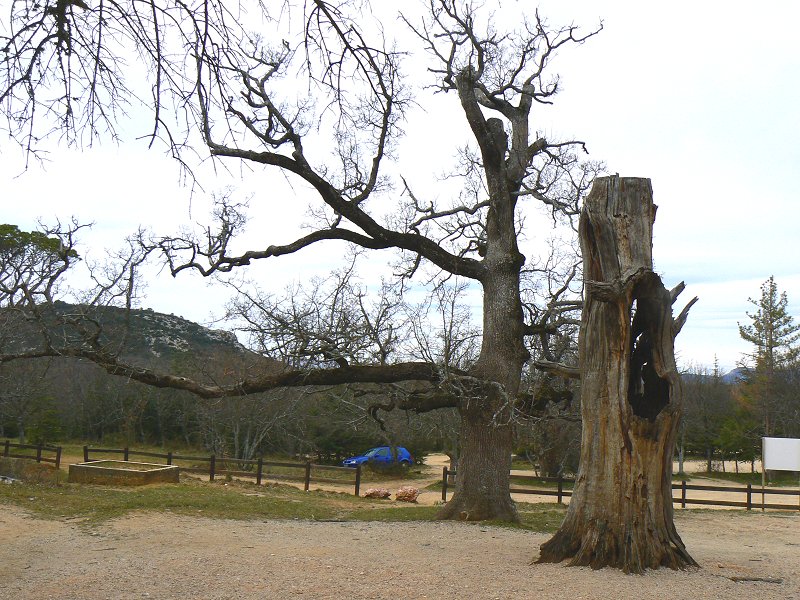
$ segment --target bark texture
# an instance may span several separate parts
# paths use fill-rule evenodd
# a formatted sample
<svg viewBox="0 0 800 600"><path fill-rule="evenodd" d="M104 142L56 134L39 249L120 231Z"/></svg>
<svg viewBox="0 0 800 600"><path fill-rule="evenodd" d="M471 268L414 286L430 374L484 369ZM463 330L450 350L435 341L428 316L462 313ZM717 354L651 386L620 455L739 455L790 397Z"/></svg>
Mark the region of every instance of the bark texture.
<svg viewBox="0 0 800 600"><path fill-rule="evenodd" d="M505 204L506 214L490 213L486 261L490 266L482 281L484 298L482 347L479 359L469 372L480 384L471 389L465 386L459 391L459 409L461 417L461 455L456 476L455 494L437 516L443 519L519 521L519 517L509 491L513 428L511 421L514 400L519 392L522 366L529 357L524 341L524 325L520 294L520 271L524 260L517 247L513 226L513 201ZM511 195L497 194L507 200Z"/></svg>
<svg viewBox="0 0 800 600"><path fill-rule="evenodd" d="M453 497L439 512L438 518L470 521L493 520L517 522L519 517L509 491L510 483L509 478L511 466L512 428L510 424L493 424L493 417L485 398L475 401L471 407L461 406L461 455L456 472L456 490Z"/></svg>
<svg viewBox="0 0 800 600"><path fill-rule="evenodd" d="M652 227L656 212L649 179L611 177L597 178L583 208L579 227L584 264L585 300L579 343L583 431L579 473L565 520L556 535L542 546L538 562L560 562L568 559L571 566L615 567L632 574L661 567L678 569L696 565L674 527L671 483L673 450L681 412L682 394L674 357L674 339L686 317L686 309L674 320L671 307L682 285L670 293L652 269Z"/></svg>
<svg viewBox="0 0 800 600"><path fill-rule="evenodd" d="M520 272L525 260L518 247L515 214L520 181L512 176L513 166L521 160L519 156L525 149L510 144L501 119L485 119L476 96L476 72L471 66L461 71L456 78L458 92L462 107L480 148L489 196L486 220L483 271L479 279L483 289L483 332L480 356L469 373L477 379L495 384L482 396L463 389L460 404L462 449L454 495L438 516L447 519L519 521L518 515L509 491L509 484L513 429L511 422L513 402L519 392L522 367L529 357L524 341L525 328L520 293ZM520 137L527 142L526 117L512 120L513 141Z"/></svg>

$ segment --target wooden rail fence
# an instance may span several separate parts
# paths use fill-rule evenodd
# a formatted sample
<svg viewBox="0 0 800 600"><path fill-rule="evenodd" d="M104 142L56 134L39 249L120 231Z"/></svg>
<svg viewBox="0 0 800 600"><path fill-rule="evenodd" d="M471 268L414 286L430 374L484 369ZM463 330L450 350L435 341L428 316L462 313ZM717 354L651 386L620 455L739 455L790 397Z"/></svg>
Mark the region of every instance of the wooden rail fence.
<svg viewBox="0 0 800 600"><path fill-rule="evenodd" d="M311 483L351 483L354 488L354 495L360 495L361 467L354 468L295 462L268 461L260 457L256 459L236 459L212 455L206 456L195 456L179 455L169 452L165 454L132 450L128 448L94 448L84 445L83 450L84 463L93 460L92 455L122 455L122 461L128 461L133 457L141 457L165 460L168 465L176 464L176 461L190 465L178 464L182 472L208 474L210 482L219 476L254 478L259 486L264 479L303 482L305 491L309 491ZM346 478L323 477L317 474L324 471L345 473L351 476ZM270 471L275 468L291 471L287 473ZM207 463L209 466L196 467L197 463Z"/></svg>
<svg viewBox="0 0 800 600"><path fill-rule="evenodd" d="M62 449L60 446L38 445L11 443L8 439L3 443L3 457L33 460L40 463L47 463L54 464L56 469L60 468ZM36 454L18 452L26 450L33 450ZM54 456L44 455L51 452ZM12 453L12 449L17 450Z"/></svg>
<svg viewBox="0 0 800 600"><path fill-rule="evenodd" d="M690 504L699 505L738 507L750 510L755 509L800 510L800 489L781 489L753 487L751 483L744 486L723 486L691 484L684 480L679 483L673 483L672 489L680 492L677 497L673 496L673 503L678 504L683 508ZM540 477L511 473L512 483L510 493L555 496L560 505L565 497L570 497L575 480L561 477ZM709 491L745 495L745 500L724 500L694 497L689 496L689 491ZM442 501L446 503L448 491L455 481L456 471L443 467L442 482ZM766 503L766 496L795 496L799 501L793 504L779 503ZM541 482L556 484L554 488L515 487L513 483L534 485Z"/></svg>
<svg viewBox="0 0 800 600"><path fill-rule="evenodd" d="M684 480L679 483L673 483L672 490L680 490L680 498L673 497L673 502L680 504L683 509L688 504L738 507L744 508L748 510L757 509L800 510L800 490L794 489L781 489L754 487L750 484L743 486L721 486L689 484ZM690 498L686 492L691 490L710 491L728 493L745 494L745 501ZM798 498L798 502L793 504L767 504L765 498L770 495L785 496L794 496ZM761 495L761 503L753 500Z"/></svg>
<svg viewBox="0 0 800 600"><path fill-rule="evenodd" d="M564 497L570 497L572 494L571 488L564 485L572 486L574 480L561 477L544 477L512 474L511 477L513 481L524 484L529 483L533 484L541 482L556 484L555 489L551 488L540 488L536 489L513 487L509 488L511 493L544 495L549 496L555 496L560 505L563 501ZM442 501L446 503L448 489L452 486L455 480L456 470L449 470L447 466L443 467L442 486Z"/></svg>

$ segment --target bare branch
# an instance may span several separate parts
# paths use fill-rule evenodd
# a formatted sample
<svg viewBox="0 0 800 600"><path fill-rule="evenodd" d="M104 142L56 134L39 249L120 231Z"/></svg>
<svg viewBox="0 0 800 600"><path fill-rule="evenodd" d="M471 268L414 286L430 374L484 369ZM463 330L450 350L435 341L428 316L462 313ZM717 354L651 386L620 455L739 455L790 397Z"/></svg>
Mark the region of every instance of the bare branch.
<svg viewBox="0 0 800 600"><path fill-rule="evenodd" d="M688 317L688 313L691 308L699 299L699 297L694 297L682 310L678 316L673 321L672 332L673 330L673 337L677 336L685 324Z"/></svg>
<svg viewBox="0 0 800 600"><path fill-rule="evenodd" d="M534 361L534 366L538 369L560 377L572 379L580 379L580 369L576 366L571 366L544 360Z"/></svg>

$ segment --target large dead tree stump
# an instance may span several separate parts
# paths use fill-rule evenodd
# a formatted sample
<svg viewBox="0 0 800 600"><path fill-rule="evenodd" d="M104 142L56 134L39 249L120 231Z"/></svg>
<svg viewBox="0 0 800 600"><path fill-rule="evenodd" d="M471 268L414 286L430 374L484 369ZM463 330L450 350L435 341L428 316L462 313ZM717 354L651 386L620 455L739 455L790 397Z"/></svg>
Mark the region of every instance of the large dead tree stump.
<svg viewBox="0 0 800 600"><path fill-rule="evenodd" d="M696 565L674 527L671 483L673 450L681 413L682 393L674 357L674 340L696 298L673 320L672 306L684 284L669 292L652 269L652 228L656 212L649 178L598 177L584 205L580 222L580 237L584 263L585 295L579 343L581 384L582 446L578 476L565 520L555 536L542 546L538 562L560 562L568 559L570 565L618 568L633 574L660 567L681 568Z"/></svg>

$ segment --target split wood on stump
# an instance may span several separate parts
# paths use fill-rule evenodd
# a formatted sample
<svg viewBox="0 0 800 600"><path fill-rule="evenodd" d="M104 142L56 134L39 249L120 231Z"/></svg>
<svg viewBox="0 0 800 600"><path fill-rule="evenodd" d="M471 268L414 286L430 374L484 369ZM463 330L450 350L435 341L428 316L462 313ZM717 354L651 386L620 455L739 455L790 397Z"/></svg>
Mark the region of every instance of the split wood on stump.
<svg viewBox="0 0 800 600"><path fill-rule="evenodd" d="M584 263L585 299L579 341L579 355L581 379L582 446L579 470L568 512L559 531L542 546L538 562L560 562L568 559L571 566L616 567L632 574L661 567L678 569L696 565L674 527L672 499L672 456L681 413L682 393L674 356L674 340L696 298L674 319L671 307L684 284L669 292L652 268L652 228L656 212L649 178L598 177L585 201L580 220L580 238Z"/></svg>

